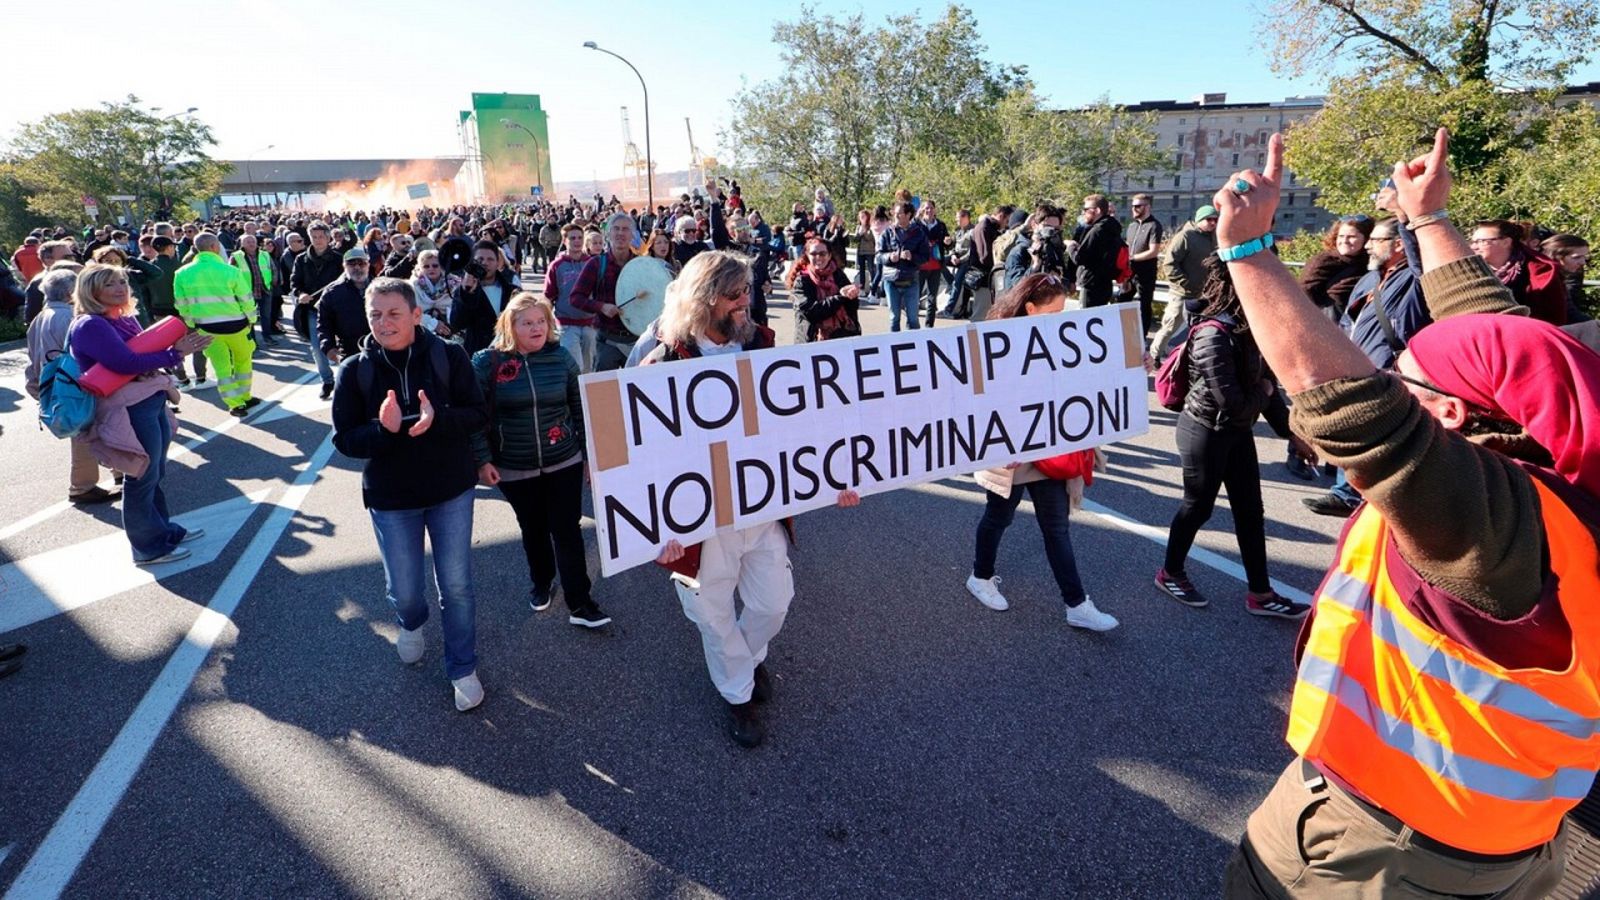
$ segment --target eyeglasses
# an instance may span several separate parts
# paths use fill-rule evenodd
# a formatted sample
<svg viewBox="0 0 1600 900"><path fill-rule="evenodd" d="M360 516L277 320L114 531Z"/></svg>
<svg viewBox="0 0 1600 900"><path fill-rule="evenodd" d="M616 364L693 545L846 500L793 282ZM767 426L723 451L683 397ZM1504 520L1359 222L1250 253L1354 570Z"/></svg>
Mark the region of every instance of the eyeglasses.
<svg viewBox="0 0 1600 900"><path fill-rule="evenodd" d="M1456 400L1464 404L1471 410L1488 415L1490 411L1471 401L1449 392L1423 379L1413 378L1391 368L1388 373L1403 382L1441 396Z"/></svg>
<svg viewBox="0 0 1600 900"><path fill-rule="evenodd" d="M1136 203L1131 205L1133 209L1143 209L1147 208L1147 204L1140 204Z"/></svg>
<svg viewBox="0 0 1600 900"><path fill-rule="evenodd" d="M1368 238L1368 242L1388 241L1392 241L1397 238L1393 235L1379 235L1375 234Z"/></svg>
<svg viewBox="0 0 1600 900"><path fill-rule="evenodd" d="M1372 221L1369 216L1362 214L1341 216L1339 220L1342 223L1351 223L1360 224Z"/></svg>

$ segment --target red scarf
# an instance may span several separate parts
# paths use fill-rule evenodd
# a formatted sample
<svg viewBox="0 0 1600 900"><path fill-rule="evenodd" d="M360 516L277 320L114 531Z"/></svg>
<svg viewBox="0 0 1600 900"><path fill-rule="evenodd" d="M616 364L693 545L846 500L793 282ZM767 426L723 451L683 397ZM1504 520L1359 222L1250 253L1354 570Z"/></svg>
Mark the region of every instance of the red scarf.
<svg viewBox="0 0 1600 900"><path fill-rule="evenodd" d="M1452 317L1418 331L1407 347L1432 383L1449 393L1522 426L1534 440L1551 453L1555 471L1570 484L1600 500L1600 355L1549 323L1522 316L1499 314L1477 314Z"/></svg>
<svg viewBox="0 0 1600 900"><path fill-rule="evenodd" d="M826 299L838 295L839 291L836 279L839 269L830 261L827 266L827 272L820 273L808 262L802 271L802 276L810 280L817 289L819 298Z"/></svg>

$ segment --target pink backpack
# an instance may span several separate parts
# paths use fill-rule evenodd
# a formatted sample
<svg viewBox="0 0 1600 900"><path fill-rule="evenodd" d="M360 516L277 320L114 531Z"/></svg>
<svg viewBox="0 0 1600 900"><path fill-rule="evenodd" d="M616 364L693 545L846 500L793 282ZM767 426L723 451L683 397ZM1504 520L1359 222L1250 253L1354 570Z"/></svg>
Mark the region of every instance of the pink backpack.
<svg viewBox="0 0 1600 900"><path fill-rule="evenodd" d="M1226 324L1214 318L1205 318L1193 322L1183 343L1172 350L1162 363L1155 376L1155 390L1158 402L1165 408L1172 411L1182 411L1190 385L1188 365L1188 349L1197 331L1204 327L1228 328Z"/></svg>

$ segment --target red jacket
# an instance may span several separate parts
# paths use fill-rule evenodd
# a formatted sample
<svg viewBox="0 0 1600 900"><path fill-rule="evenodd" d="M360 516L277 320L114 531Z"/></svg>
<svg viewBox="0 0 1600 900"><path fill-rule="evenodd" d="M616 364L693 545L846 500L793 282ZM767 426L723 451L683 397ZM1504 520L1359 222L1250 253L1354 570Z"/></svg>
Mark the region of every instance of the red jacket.
<svg viewBox="0 0 1600 900"><path fill-rule="evenodd" d="M45 269L38 258L38 245L28 245L18 249L12 259L21 276L21 280L25 283L31 280Z"/></svg>
<svg viewBox="0 0 1600 900"><path fill-rule="evenodd" d="M1560 267L1549 257L1528 251L1522 271L1508 286L1519 303L1529 307L1533 318L1559 326L1566 324L1566 291Z"/></svg>

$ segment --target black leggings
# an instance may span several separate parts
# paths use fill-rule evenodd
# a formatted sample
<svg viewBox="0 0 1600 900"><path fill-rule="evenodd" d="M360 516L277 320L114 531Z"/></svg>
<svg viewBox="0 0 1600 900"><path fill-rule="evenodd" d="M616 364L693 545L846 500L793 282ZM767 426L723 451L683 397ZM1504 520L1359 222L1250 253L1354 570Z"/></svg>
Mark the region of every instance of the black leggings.
<svg viewBox="0 0 1600 900"><path fill-rule="evenodd" d="M1219 489L1226 485L1239 547L1250 592L1264 593L1270 590L1265 546L1264 513L1257 454L1252 431L1245 429L1212 430L1185 413L1178 418L1176 435L1183 471L1184 498L1170 525L1164 568L1170 574L1183 573L1186 559L1197 534L1211 516Z"/></svg>
<svg viewBox="0 0 1600 900"><path fill-rule="evenodd" d="M510 503L518 521L531 579L535 585L549 587L559 571L565 601L570 611L590 605L591 584L587 571L587 558L580 527L583 464L579 463L529 479L500 482L499 487Z"/></svg>

